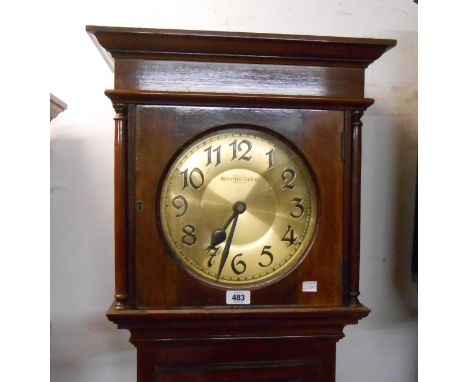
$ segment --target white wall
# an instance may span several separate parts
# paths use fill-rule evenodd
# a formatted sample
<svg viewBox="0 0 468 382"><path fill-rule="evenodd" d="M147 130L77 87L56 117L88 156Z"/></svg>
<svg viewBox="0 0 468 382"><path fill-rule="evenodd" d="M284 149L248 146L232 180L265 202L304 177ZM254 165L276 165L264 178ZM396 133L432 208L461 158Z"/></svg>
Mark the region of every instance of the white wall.
<svg viewBox="0 0 468 382"><path fill-rule="evenodd" d="M366 96L375 98L376 102L365 115L363 139L361 301L372 309L372 314L358 325L346 328L346 338L338 343L337 382L412 382L417 380L417 306L416 287L410 280L409 268L412 232L417 152L417 6L410 0L385 0L323 1L297 0L282 1L262 0L154 1L116 1L92 4L57 2L58 12L49 21L51 32L60 40L48 58L54 73L50 79L51 91L68 104L68 110L51 122L51 381L56 382L131 381L135 379L135 351L128 341L128 331L119 331L103 316L113 297L113 110L110 102L103 94L104 89L112 87L112 74L84 30L85 24L182 29L194 29L391 38L398 39L398 46L387 53L367 70Z"/></svg>

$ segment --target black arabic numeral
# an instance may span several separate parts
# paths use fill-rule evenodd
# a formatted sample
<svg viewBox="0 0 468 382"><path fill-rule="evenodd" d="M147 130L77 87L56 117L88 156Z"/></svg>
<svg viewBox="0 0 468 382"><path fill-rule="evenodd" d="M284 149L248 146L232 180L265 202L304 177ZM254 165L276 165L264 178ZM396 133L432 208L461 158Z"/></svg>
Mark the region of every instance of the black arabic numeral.
<svg viewBox="0 0 468 382"><path fill-rule="evenodd" d="M296 178L296 174L295 170L289 168L285 170L282 175L282 179L285 183L285 184L282 189L284 190L286 189L293 190L296 186L293 184L291 184L294 180Z"/></svg>
<svg viewBox="0 0 468 382"><path fill-rule="evenodd" d="M172 201L172 204L175 209L179 211L176 215L176 217L180 217L184 215L186 212L188 208L188 203L186 199L181 195L178 195L174 197Z"/></svg>
<svg viewBox="0 0 468 382"><path fill-rule="evenodd" d="M290 215L294 218L299 218L303 216L305 210L303 204L302 206L303 199L301 198L296 198L298 197L291 199L291 203L295 203L295 208L298 208L300 211L298 215L297 214L293 214L293 212L290 213Z"/></svg>
<svg viewBox="0 0 468 382"><path fill-rule="evenodd" d="M183 184L184 182L183 189L184 189L190 185L194 190L198 190L203 185L204 181L204 176L202 171L198 168L194 168L190 173L189 175L188 170L188 168L183 171L179 173L184 176L183 177ZM196 177L195 174L199 174Z"/></svg>
<svg viewBox="0 0 468 382"><path fill-rule="evenodd" d="M289 243L288 247L289 247L295 243L297 241L297 237L295 236L294 231L290 225L288 225L287 230L283 237L281 241L284 241Z"/></svg>
<svg viewBox="0 0 468 382"><path fill-rule="evenodd" d="M233 257L232 261L231 262L231 267L233 271L236 275L239 275L245 272L246 268L246 266L245 262L239 259L236 263L236 260L237 258L242 256L242 253L240 253Z"/></svg>
<svg viewBox="0 0 468 382"><path fill-rule="evenodd" d="M268 152L266 154L268 157L268 169L269 171L272 167L273 169L273 151L274 149L273 148Z"/></svg>
<svg viewBox="0 0 468 382"><path fill-rule="evenodd" d="M244 153L237 159L240 160L250 161L252 156L247 156L247 154L251 151L252 147L252 143L246 140L242 140L237 146L237 140L234 140L233 142L228 145L232 147L233 151L233 155L231 161L237 158L237 154L238 150L239 152L243 151L242 146L247 146L246 149L245 153Z"/></svg>
<svg viewBox="0 0 468 382"><path fill-rule="evenodd" d="M187 246L191 246L195 244L197 240L196 236L194 234L196 231L195 227L191 225L185 225L182 230L185 235L183 235L182 239L182 243Z"/></svg>
<svg viewBox="0 0 468 382"><path fill-rule="evenodd" d="M234 140L233 142L228 145L231 146L232 146L233 154L231 161L237 158L237 140Z"/></svg>
<svg viewBox="0 0 468 382"><path fill-rule="evenodd" d="M212 150L212 146L209 146L208 148L203 151L207 152L207 161L206 166L210 165L212 162L212 151L215 152L216 152L216 162L215 166L219 165L221 162L221 146L218 146L216 149Z"/></svg>
<svg viewBox="0 0 468 382"><path fill-rule="evenodd" d="M209 255L210 257L208 261L208 266L210 269L213 265L214 258L215 258L219 250L219 247L215 247L213 248L209 248L208 252L212 252Z"/></svg>
<svg viewBox="0 0 468 382"><path fill-rule="evenodd" d="M242 151L241 145L245 145L247 146L247 150L246 151L239 159L240 160L250 161L251 160L251 156L247 156L247 154L251 151L252 147L252 145L249 141L245 140L243 140L239 143L238 150L241 151Z"/></svg>
<svg viewBox="0 0 468 382"><path fill-rule="evenodd" d="M262 264L262 262L257 263L262 267L267 267L271 265L273 261L273 254L267 250L271 249L271 246L264 246L263 250L262 251L261 256L266 256L269 258L269 262L266 264Z"/></svg>

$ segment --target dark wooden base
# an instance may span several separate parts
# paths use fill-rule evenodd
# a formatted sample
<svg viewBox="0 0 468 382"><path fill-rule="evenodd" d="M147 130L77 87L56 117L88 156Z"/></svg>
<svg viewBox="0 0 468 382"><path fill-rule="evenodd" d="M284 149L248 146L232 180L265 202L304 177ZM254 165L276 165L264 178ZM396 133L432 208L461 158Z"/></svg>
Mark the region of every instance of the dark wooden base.
<svg viewBox="0 0 468 382"><path fill-rule="evenodd" d="M137 382L217 382L221 381L234 382L247 381L252 382L269 381L334 382L335 376L336 342L343 337L343 329L345 325L355 323L370 312L363 306L352 307L312 308L257 309L253 308L229 310L224 308L204 310L187 309L166 311L122 310L110 309L107 316L121 328L129 329L131 333L130 341L137 347Z"/></svg>
<svg viewBox="0 0 468 382"><path fill-rule="evenodd" d="M335 340L328 338L283 338L249 339L227 339L194 341L190 340L162 342L154 342L150 345L146 344L142 347L138 345L138 382L179 382L260 381L317 381L330 382L335 380Z"/></svg>

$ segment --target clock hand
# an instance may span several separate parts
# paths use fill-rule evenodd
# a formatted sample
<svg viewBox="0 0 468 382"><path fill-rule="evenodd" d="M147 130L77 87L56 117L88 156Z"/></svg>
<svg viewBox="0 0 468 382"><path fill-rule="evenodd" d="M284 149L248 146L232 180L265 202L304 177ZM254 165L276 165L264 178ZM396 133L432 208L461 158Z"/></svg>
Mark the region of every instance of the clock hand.
<svg viewBox="0 0 468 382"><path fill-rule="evenodd" d="M231 222L237 214L238 213L234 212L233 213L229 218L223 228L216 229L213 233L211 238L211 242L209 246L208 245L207 250L215 248L215 247L221 243L226 240L226 229Z"/></svg>
<svg viewBox="0 0 468 382"><path fill-rule="evenodd" d="M219 279L221 273L227 259L232 241L234 233L238 218L239 214L236 214L232 224L232 226L223 251L220 262L220 266L218 271L217 280Z"/></svg>
<svg viewBox="0 0 468 382"><path fill-rule="evenodd" d="M234 234L237 222L239 215L246 211L246 206L244 202L236 202L233 207L234 212L233 217L234 215L234 220L233 220L231 229L224 248L223 252L221 256L220 265L218 272L217 279L219 279L221 273L227 259Z"/></svg>
<svg viewBox="0 0 468 382"><path fill-rule="evenodd" d="M228 219L223 228L216 229L213 233L211 238L211 242L207 249L207 250L212 249L226 240L226 230L229 225L236 216L237 215L244 212L246 208L245 202L236 202L233 206L233 213Z"/></svg>

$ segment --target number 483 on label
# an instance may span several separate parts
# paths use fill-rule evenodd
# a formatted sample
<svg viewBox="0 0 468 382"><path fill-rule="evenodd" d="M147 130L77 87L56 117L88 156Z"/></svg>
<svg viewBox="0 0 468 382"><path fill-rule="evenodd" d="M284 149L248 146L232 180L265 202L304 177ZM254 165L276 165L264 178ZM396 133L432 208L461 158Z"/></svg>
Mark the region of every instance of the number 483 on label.
<svg viewBox="0 0 468 382"><path fill-rule="evenodd" d="M250 303L250 291L227 291L226 294L226 304L235 305L233 304L244 305L249 305Z"/></svg>

